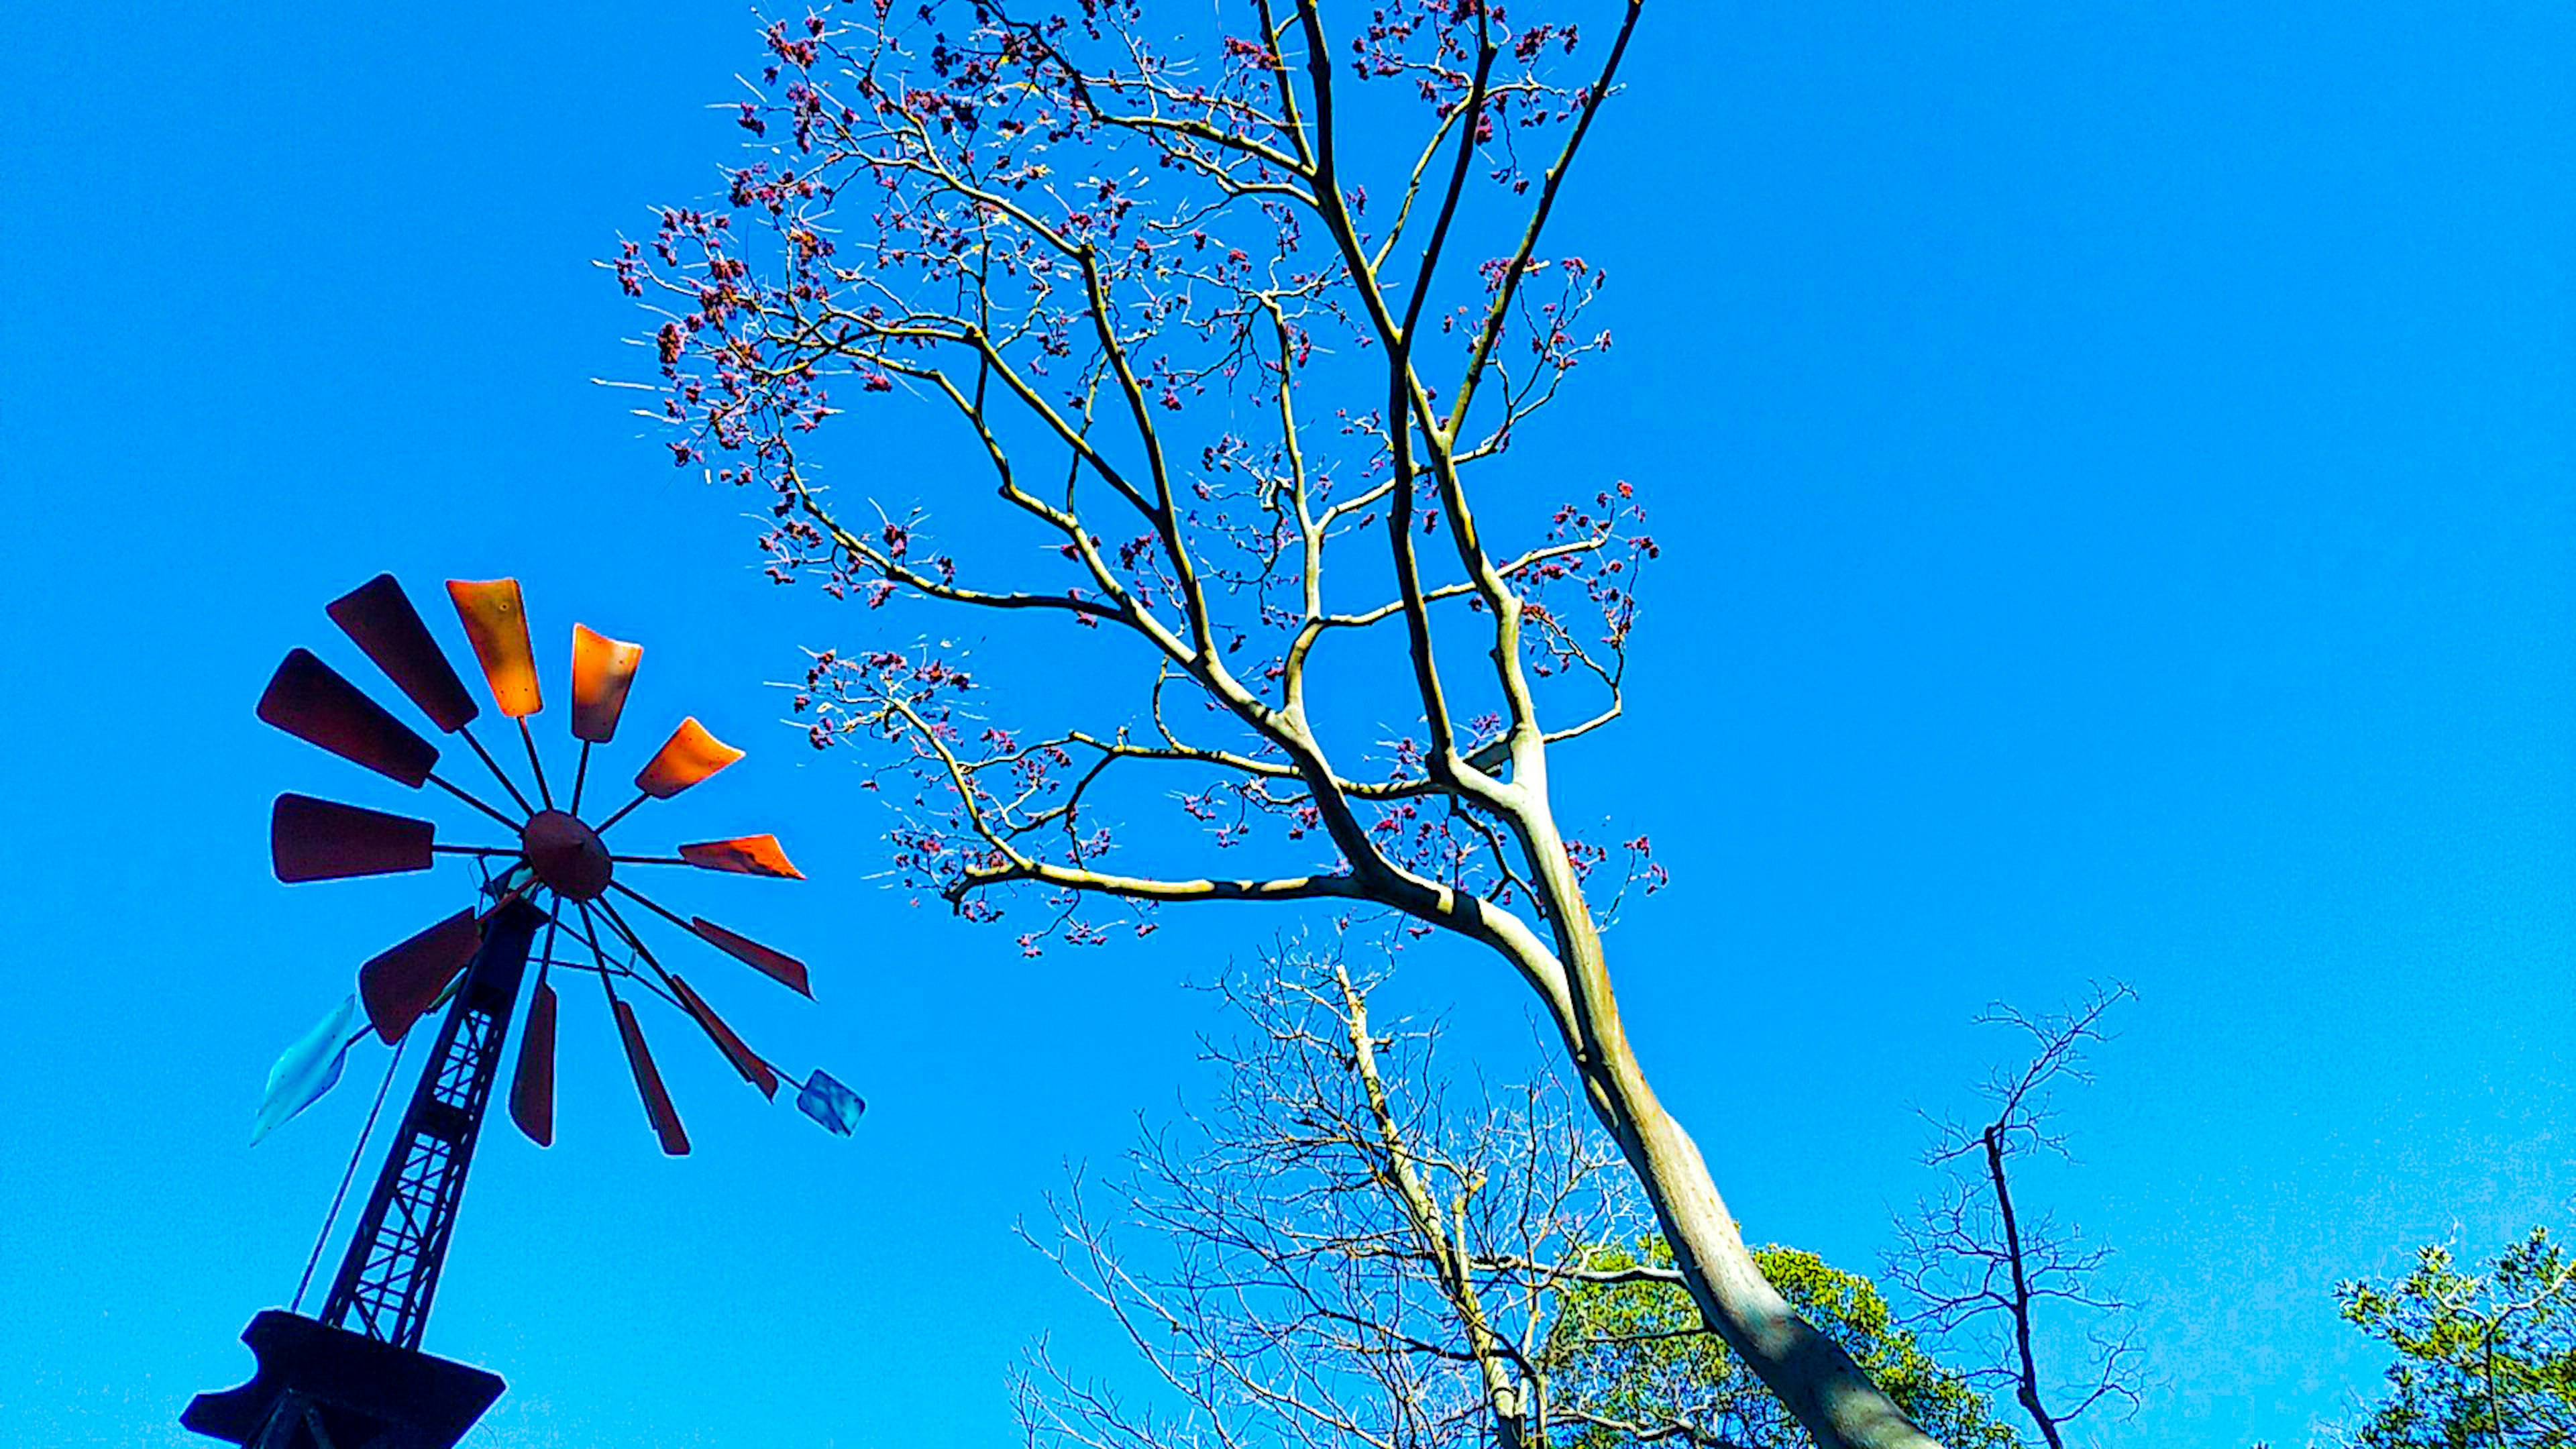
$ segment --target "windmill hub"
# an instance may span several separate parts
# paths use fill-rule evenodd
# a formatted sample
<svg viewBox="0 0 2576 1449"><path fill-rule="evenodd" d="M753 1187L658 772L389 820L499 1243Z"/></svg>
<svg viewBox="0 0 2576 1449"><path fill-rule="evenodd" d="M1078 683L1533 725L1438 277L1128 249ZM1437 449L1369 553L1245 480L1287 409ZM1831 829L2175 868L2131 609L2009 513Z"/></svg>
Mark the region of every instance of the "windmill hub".
<svg viewBox="0 0 2576 1449"><path fill-rule="evenodd" d="M613 867L611 856L598 834L576 817L562 810L546 810L535 813L522 830L522 852L529 866L543 883L569 901L587 901L598 897L610 883Z"/></svg>

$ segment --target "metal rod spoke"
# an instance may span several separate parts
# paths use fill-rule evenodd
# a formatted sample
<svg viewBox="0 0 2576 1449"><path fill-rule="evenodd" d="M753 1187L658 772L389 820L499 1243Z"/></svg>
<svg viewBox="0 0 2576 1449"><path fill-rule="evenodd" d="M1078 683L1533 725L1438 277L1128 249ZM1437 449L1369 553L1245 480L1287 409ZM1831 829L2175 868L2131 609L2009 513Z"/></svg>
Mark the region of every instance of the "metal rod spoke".
<svg viewBox="0 0 2576 1449"><path fill-rule="evenodd" d="M535 814L536 810L502 768L467 726L460 726L458 731L522 810L529 815Z"/></svg>
<svg viewBox="0 0 2576 1449"><path fill-rule="evenodd" d="M608 829L636 808L652 797L647 793L639 793L637 797L602 821L598 826L594 827L594 833L604 835Z"/></svg>
<svg viewBox="0 0 2576 1449"><path fill-rule="evenodd" d="M617 999L610 978L612 967L604 950L599 943L595 924L590 917L589 902L578 902L576 907L582 919L584 934L599 965L599 973L604 992L611 1005L613 1014Z"/></svg>
<svg viewBox="0 0 2576 1449"><path fill-rule="evenodd" d="M672 990L663 994L684 1012L690 1009L677 998L678 982L652 955L614 907L603 899L598 903L613 925ZM737 1037L735 1043L782 1081L793 1082L795 1078ZM630 889L618 885L621 891L694 934L694 929L667 910ZM697 1012L689 1011L694 1018Z"/></svg>
<svg viewBox="0 0 2576 1449"><path fill-rule="evenodd" d="M673 980L670 974L651 953L631 927L610 903L603 899L598 903L611 924L645 963L667 984ZM658 991L670 1004L683 1010L688 1010L680 1000L675 989L667 991ZM650 988L652 983L639 976L638 980Z"/></svg>
<svg viewBox="0 0 2576 1449"><path fill-rule="evenodd" d="M597 902L614 929L661 980L661 985L639 972L629 972L630 978L643 988L659 997L676 1009L688 1010L675 991L667 988L673 978L652 956L619 915L604 900Z"/></svg>
<svg viewBox="0 0 2576 1449"><path fill-rule="evenodd" d="M609 962L598 942L595 925L584 910L580 937L591 949L594 959L594 964L583 965L568 959L561 963L572 969L584 969L633 976L631 968ZM582 908L576 903L577 911Z"/></svg>
<svg viewBox="0 0 2576 1449"><path fill-rule="evenodd" d="M596 902L612 926L638 956L657 971L661 969L659 964L614 906L603 898Z"/></svg>
<svg viewBox="0 0 2576 1449"><path fill-rule="evenodd" d="M547 985L548 969L552 963L552 950L560 923L559 918L550 912L548 918L548 926L544 944L538 960L539 967L537 985L541 989Z"/></svg>
<svg viewBox="0 0 2576 1449"><path fill-rule="evenodd" d="M612 862L620 864L653 865L680 865L685 866L694 864L684 858L676 856L665 857L623 856L611 855Z"/></svg>
<svg viewBox="0 0 2576 1449"><path fill-rule="evenodd" d="M514 831L519 830L524 822L512 820L496 808L432 771L428 776L428 780Z"/></svg>
<svg viewBox="0 0 2576 1449"><path fill-rule="evenodd" d="M611 881L612 888L633 899L691 934L695 935L695 927L672 912L620 882ZM609 912L612 921L622 925L613 908L602 902L603 909Z"/></svg>
<svg viewBox="0 0 2576 1449"><path fill-rule="evenodd" d="M526 716L519 716L516 722L543 801L548 810L554 808L551 794Z"/></svg>
<svg viewBox="0 0 2576 1449"><path fill-rule="evenodd" d="M492 857L505 856L516 856L521 853L518 849L432 843L430 848L434 853L471 855Z"/></svg>
<svg viewBox="0 0 2576 1449"><path fill-rule="evenodd" d="M569 811L578 818L580 813L588 765L593 747L591 741L584 740L581 745Z"/></svg>

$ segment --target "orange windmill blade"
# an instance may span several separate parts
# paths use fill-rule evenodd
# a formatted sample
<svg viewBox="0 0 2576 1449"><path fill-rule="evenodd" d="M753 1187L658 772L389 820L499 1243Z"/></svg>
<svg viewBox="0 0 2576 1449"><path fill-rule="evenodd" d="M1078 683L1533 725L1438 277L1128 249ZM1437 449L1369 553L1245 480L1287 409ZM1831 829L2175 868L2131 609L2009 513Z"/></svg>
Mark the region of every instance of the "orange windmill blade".
<svg viewBox="0 0 2576 1449"><path fill-rule="evenodd" d="M775 836L760 835L681 845L679 856L686 863L703 869L789 879L804 879L803 875L786 857Z"/></svg>
<svg viewBox="0 0 2576 1449"><path fill-rule="evenodd" d="M484 673L496 706L506 715L521 719L542 709L542 698L518 580L506 578L484 582L452 580L446 586Z"/></svg>
<svg viewBox="0 0 2576 1449"><path fill-rule="evenodd" d="M644 795L656 799L669 799L743 758L744 752L715 739L694 717L685 718L653 758L639 771L634 784Z"/></svg>
<svg viewBox="0 0 2576 1449"><path fill-rule="evenodd" d="M587 744L606 744L612 741L642 653L642 645L614 640L577 623L573 632L573 658L574 736Z"/></svg>

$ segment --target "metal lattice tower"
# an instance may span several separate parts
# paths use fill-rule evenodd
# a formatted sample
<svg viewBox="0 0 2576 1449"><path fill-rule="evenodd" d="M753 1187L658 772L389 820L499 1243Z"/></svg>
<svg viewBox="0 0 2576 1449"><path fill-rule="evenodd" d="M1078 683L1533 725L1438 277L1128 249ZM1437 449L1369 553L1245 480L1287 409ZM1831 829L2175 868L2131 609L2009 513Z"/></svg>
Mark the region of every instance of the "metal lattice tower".
<svg viewBox="0 0 2576 1449"><path fill-rule="evenodd" d="M350 1328L376 1341L418 1348L485 1111L500 1065L511 1012L534 935L547 917L523 900L514 900L496 912L439 1033L431 1064L420 1079L373 1192L358 1222L321 1317L329 1326Z"/></svg>

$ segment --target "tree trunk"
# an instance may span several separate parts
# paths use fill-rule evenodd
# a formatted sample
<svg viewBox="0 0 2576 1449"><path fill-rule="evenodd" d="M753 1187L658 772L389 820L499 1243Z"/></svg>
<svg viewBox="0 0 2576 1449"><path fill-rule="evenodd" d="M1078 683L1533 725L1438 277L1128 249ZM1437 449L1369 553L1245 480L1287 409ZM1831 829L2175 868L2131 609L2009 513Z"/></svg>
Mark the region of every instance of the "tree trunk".
<svg viewBox="0 0 2576 1449"><path fill-rule="evenodd" d="M1546 890L1572 1019L1559 1021L1592 1105L1637 1172L1704 1321L1781 1401L1824 1449L1940 1449L1837 1345L1799 1317L1756 1266L1698 1148L1680 1124L1660 1106L1625 1035L1598 932L1546 805L1544 761L1524 758L1527 810L1520 821L1533 870Z"/></svg>
<svg viewBox="0 0 2576 1449"><path fill-rule="evenodd" d="M1603 1066L1635 1127L1622 1141L1653 1203L1689 1289L1705 1321L1781 1400L1824 1449L1937 1449L1936 1442L1914 1425L1839 1346L1801 1319L1756 1267L1698 1149L1684 1130L1655 1100L1624 1041Z"/></svg>

